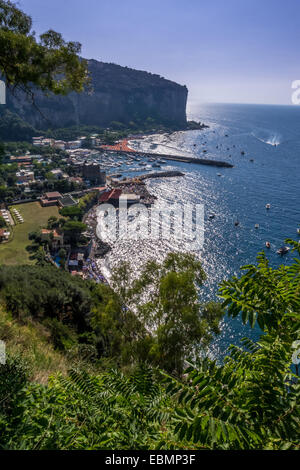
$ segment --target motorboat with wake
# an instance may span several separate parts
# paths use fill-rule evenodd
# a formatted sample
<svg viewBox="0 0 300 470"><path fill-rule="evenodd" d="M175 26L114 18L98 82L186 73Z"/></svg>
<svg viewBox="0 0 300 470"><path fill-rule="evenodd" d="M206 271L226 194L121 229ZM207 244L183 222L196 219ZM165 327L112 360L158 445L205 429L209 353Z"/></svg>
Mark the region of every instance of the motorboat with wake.
<svg viewBox="0 0 300 470"><path fill-rule="evenodd" d="M286 246L281 247L278 251L277 249L277 254L281 255L281 256L285 255L290 251L290 247Z"/></svg>

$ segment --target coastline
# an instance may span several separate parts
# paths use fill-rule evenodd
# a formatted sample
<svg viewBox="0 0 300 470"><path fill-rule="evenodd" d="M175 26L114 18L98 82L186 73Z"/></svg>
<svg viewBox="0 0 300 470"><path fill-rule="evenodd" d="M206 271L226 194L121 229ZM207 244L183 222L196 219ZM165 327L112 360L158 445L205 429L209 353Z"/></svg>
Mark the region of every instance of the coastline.
<svg viewBox="0 0 300 470"><path fill-rule="evenodd" d="M89 232L92 232L92 247L89 258L90 263L88 263L91 268L89 272L94 277L96 281L99 279L99 274L103 277L106 283L109 283L110 272L109 268L103 269L106 262L106 258L114 247L114 245L99 239L97 232L97 210L100 205L98 201L87 213L84 217L83 221L87 224ZM167 171L147 174L134 178L128 178L127 181L120 182L113 184L113 187L119 189L126 189L126 193L141 196L140 202L142 205L148 208L152 207L157 199L157 196L150 191L145 182L148 179L153 179L173 177L182 177L186 175L179 171Z"/></svg>

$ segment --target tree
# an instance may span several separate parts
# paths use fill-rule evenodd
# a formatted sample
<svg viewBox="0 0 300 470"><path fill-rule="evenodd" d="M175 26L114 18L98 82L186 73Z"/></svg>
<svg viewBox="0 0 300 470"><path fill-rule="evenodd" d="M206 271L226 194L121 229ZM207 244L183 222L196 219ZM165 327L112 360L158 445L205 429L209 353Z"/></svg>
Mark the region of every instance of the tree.
<svg viewBox="0 0 300 470"><path fill-rule="evenodd" d="M67 273L48 264L43 267L37 266L18 266L16 267L0 266L0 291L1 299L11 313L19 318L31 316L40 319L48 317L53 318L58 318L60 321L65 320L77 326L80 331L87 328L87 316L90 312L92 307L92 300L89 283L79 278L74 278ZM45 255L42 249L39 252L38 261L43 262ZM43 255L43 259L39 254Z"/></svg>
<svg viewBox="0 0 300 470"><path fill-rule="evenodd" d="M63 229L65 235L70 239L71 243L76 244L78 241L82 233L87 230L87 226L84 223L76 221L67 221L62 228L62 231Z"/></svg>
<svg viewBox="0 0 300 470"><path fill-rule="evenodd" d="M91 325L97 337L97 349L100 356L121 367L127 367L140 361L147 360L149 350L153 343L152 337L145 329L142 323L133 312L125 307L120 298L109 286L99 284L93 293L94 299L94 307L91 314Z"/></svg>
<svg viewBox="0 0 300 470"><path fill-rule="evenodd" d="M295 347L300 339L300 265L298 257L291 266L281 266L277 269L272 269L263 253L258 256L258 266L251 265L243 267L245 274L239 279L235 277L222 283L220 293L224 301L223 305L229 316L235 318L241 315L244 324L249 323L253 328L257 323L263 332L257 344L246 338L242 340L242 347L231 346L229 354L221 366L210 360L199 361L188 369L186 380L181 383L169 377L167 381L170 395L176 397L177 403L176 414L174 418L175 430L179 438L191 442L195 448L220 449L299 449L300 435L300 393L297 366L292 364L295 354ZM299 243L288 240L294 250L300 254Z"/></svg>
<svg viewBox="0 0 300 470"><path fill-rule="evenodd" d="M13 187L16 184L17 178L15 174L9 174L7 177L7 184L9 187Z"/></svg>
<svg viewBox="0 0 300 470"><path fill-rule="evenodd" d="M63 227L66 222L66 219L64 218L59 218L58 223L58 224L60 228Z"/></svg>
<svg viewBox="0 0 300 470"><path fill-rule="evenodd" d="M167 371L174 372L179 375L182 373L184 361L187 356L208 346L214 334L219 333L219 322L223 316L223 311L220 304L211 303L206 306L199 303L199 291L206 277L200 262L191 254L178 254L170 253L161 264L152 261L148 262L138 280L132 280L130 266L126 264L121 265L112 278L112 284L115 291L119 294L125 305L133 310L144 326L147 331L151 332L155 341L151 348L149 359Z"/></svg>
<svg viewBox="0 0 300 470"><path fill-rule="evenodd" d="M52 30L40 35L38 42L32 29L32 19L19 9L10 1L0 0L0 71L5 79L7 87L13 90L24 90L33 100L34 96L33 85L44 92L51 92L55 94L66 94L71 91L81 92L87 82L87 62L78 58L82 46L76 42L65 42L60 34Z"/></svg>
<svg viewBox="0 0 300 470"><path fill-rule="evenodd" d="M7 196L8 196L9 192L9 191L6 186L2 185L1 187L0 185L0 201L5 201Z"/></svg>
<svg viewBox="0 0 300 470"><path fill-rule="evenodd" d="M274 450L299 449L300 435L300 397L299 378L292 363L295 357L294 342L300 340L300 263L297 257L292 265L272 269L264 256L260 254L257 265L245 266L243 276L223 282L219 293L223 300L223 307L229 316L255 326L259 320L262 335L256 343L246 338L239 345L232 346L221 364L206 357L192 358L184 375L177 377L142 363L136 368L133 361L125 371L105 368L105 372L89 373L82 367L71 368L68 376L52 376L46 386L29 381L23 365L9 357L6 365L0 365L0 411L0 449L102 449L137 450L141 449L180 450ZM122 306L120 299L111 297L108 286L98 287L51 268L23 267L0 267L1 298L7 303L10 312L16 315L29 312L37 318L43 314L55 319L50 322L51 335L58 348L68 349L76 339L74 331L56 320L61 311L67 320L87 319L86 326L91 326L89 320L96 304L107 295L109 301L105 303L106 320L105 338L114 333L110 319L112 311L111 305L116 299L116 310ZM188 272L190 263L198 262L191 257L177 261L175 254L167 264L171 273ZM122 295L132 298L131 287L127 281L127 267L123 266L117 276L121 284ZM201 286L203 272L197 264L190 268L195 274L195 284ZM299 243L290 241L295 253L300 253ZM125 326L128 310L123 310L122 322ZM211 316L211 307L206 305L206 316ZM121 338L124 331L120 326Z"/></svg>
<svg viewBox="0 0 300 470"><path fill-rule="evenodd" d="M155 448L162 435L161 429L168 418L170 402L157 382L153 371L146 367L139 367L127 376L119 371L108 371L97 378L90 375L83 371L72 369L67 377L56 377L51 379L48 387L27 384L23 391L20 391L17 400L12 393L12 413L0 421L0 448L13 449L35 449L63 449L124 450L137 450ZM58 339L64 343L69 342L68 333L63 331ZM18 391L22 388L23 383L12 388ZM49 414L45 414L45 406L48 406ZM168 438L170 433L164 433ZM48 427L48 431L43 433Z"/></svg>
<svg viewBox="0 0 300 470"><path fill-rule="evenodd" d="M45 266L47 263L45 259L45 252L42 246L37 245L37 250L33 257L36 261L36 264L39 266Z"/></svg>
<svg viewBox="0 0 300 470"><path fill-rule="evenodd" d="M0 228L4 228L6 225L5 219L1 216L0 217Z"/></svg>
<svg viewBox="0 0 300 470"><path fill-rule="evenodd" d="M66 250L64 249L60 249L58 254L60 258L60 264L61 268L64 268L66 260L67 254Z"/></svg>
<svg viewBox="0 0 300 470"><path fill-rule="evenodd" d="M69 207L65 207L60 210L60 214L65 217L70 217L71 219L75 219L79 220L82 218L83 212L81 208L77 206L71 206Z"/></svg>
<svg viewBox="0 0 300 470"><path fill-rule="evenodd" d="M4 156L5 156L5 148L4 143L0 141L0 164L2 164Z"/></svg>
<svg viewBox="0 0 300 470"><path fill-rule="evenodd" d="M110 123L110 127L115 130L122 130L126 129L126 125L125 127L124 123L117 121L113 121Z"/></svg>
<svg viewBox="0 0 300 470"><path fill-rule="evenodd" d="M48 219L48 223L47 226L49 230L50 228L50 230L58 227L58 218L56 216L52 216Z"/></svg>

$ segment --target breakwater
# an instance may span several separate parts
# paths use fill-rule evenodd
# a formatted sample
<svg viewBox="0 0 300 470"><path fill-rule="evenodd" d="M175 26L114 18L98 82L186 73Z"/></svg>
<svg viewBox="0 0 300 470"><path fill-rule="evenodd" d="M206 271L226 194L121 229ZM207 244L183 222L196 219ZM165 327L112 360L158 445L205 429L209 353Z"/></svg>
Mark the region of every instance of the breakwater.
<svg viewBox="0 0 300 470"><path fill-rule="evenodd" d="M204 165L212 166L217 167L232 168L235 166L230 163L223 161L214 160L208 159L204 159L188 157L175 155L171 155L155 153L135 151L109 150L106 149L105 152L108 153L116 153L125 155L145 157L149 158L162 159L172 161L176 161ZM101 148L102 152L105 151Z"/></svg>
<svg viewBox="0 0 300 470"><path fill-rule="evenodd" d="M181 177L185 174L179 171L165 171L163 172L158 172L150 173L138 176L137 178L140 180L144 180L153 178L172 177Z"/></svg>
<svg viewBox="0 0 300 470"><path fill-rule="evenodd" d="M140 175L133 177L129 177L120 181L113 180L121 176L120 174L113 174L107 175L107 180L109 180L111 184L116 184L114 185L123 184L123 185L130 184L132 181L137 182L142 181L148 179L156 178L177 177L181 177L186 175L180 171L162 171L158 172L154 172Z"/></svg>

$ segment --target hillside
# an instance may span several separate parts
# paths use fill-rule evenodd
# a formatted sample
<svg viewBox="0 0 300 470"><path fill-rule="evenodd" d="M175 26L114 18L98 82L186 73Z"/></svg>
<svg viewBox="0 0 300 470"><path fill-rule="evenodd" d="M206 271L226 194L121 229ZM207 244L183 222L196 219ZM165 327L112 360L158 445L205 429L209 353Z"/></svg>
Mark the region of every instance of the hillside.
<svg viewBox="0 0 300 470"><path fill-rule="evenodd" d="M109 126L112 121L117 121L127 124L131 122L140 123L149 118L153 119L156 123L182 126L186 125L186 107L188 91L186 87L151 73L136 70L114 64L105 63L94 60L89 60L89 70L92 80L92 90L80 94L73 92L66 96L45 95L39 91L35 90L35 103L41 114L26 97L22 92L13 97L9 92L7 98L7 109L21 117L24 121L37 129L43 129L65 127L76 125L86 125Z"/></svg>

